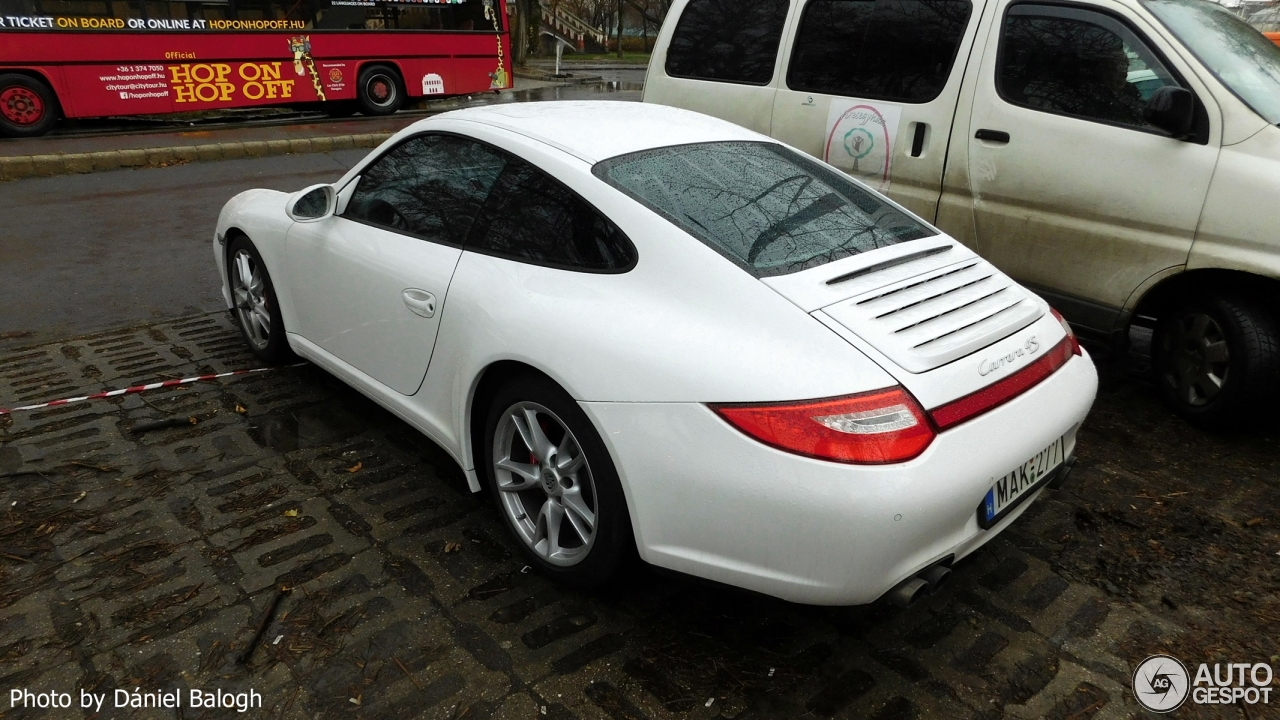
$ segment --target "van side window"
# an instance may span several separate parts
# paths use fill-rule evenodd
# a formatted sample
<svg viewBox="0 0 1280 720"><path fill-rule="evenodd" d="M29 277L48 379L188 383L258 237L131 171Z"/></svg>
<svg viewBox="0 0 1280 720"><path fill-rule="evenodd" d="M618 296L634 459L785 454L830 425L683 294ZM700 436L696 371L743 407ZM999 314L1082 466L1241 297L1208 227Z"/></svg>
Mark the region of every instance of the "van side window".
<svg viewBox="0 0 1280 720"><path fill-rule="evenodd" d="M812 0L805 6L787 77L788 86L794 90L912 103L926 103L939 96L949 76L973 8L970 0Z"/></svg>
<svg viewBox="0 0 1280 720"><path fill-rule="evenodd" d="M668 76L748 84L767 85L772 79L779 45L789 6L788 0L691 0L681 14L667 51L666 70Z"/></svg>
<svg viewBox="0 0 1280 720"><path fill-rule="evenodd" d="M1011 7L1005 19L995 84L1003 99L1017 106L1111 124L1154 129L1143 117L1144 105L1154 91L1163 85L1178 86L1168 69L1138 36L1120 21L1108 15L1083 9L1025 4Z"/></svg>

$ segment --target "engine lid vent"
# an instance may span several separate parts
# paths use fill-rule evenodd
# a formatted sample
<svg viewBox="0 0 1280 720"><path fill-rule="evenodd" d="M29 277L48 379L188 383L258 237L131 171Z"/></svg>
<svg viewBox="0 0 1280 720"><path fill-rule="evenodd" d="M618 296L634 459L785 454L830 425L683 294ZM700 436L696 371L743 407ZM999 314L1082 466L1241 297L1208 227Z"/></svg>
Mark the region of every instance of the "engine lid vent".
<svg viewBox="0 0 1280 720"><path fill-rule="evenodd" d="M985 260L975 256L853 297L821 310L909 372L922 373L968 355L1028 326L1044 314L1043 304Z"/></svg>

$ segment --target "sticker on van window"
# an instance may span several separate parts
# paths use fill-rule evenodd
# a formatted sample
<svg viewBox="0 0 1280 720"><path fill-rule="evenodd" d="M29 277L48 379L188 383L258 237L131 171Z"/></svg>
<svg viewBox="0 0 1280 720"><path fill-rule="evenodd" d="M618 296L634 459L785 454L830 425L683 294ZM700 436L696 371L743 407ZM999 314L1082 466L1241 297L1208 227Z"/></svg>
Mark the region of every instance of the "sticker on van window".
<svg viewBox="0 0 1280 720"><path fill-rule="evenodd" d="M875 105L862 102L840 102L833 99L828 116L823 160L882 192L888 191L891 180L891 167L894 145L901 113L900 107L892 105Z"/></svg>

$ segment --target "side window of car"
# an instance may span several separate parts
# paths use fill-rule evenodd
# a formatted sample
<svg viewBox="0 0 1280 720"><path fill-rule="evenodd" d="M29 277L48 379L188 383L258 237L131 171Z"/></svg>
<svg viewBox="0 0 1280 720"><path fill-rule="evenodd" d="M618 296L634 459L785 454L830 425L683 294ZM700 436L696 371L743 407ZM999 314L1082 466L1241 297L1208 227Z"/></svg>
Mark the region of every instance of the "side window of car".
<svg viewBox="0 0 1280 720"><path fill-rule="evenodd" d="M505 155L480 143L449 135L429 134L412 138L395 147L365 169L343 215L347 218L430 240L455 245L463 244L475 217L505 165Z"/></svg>
<svg viewBox="0 0 1280 720"><path fill-rule="evenodd" d="M1179 85L1160 58L1125 24L1109 15L1077 8L1024 4L1011 7L1005 18L995 83L1004 100L1027 108L1094 121L1144 129L1155 129L1142 117L1146 102L1158 87Z"/></svg>
<svg viewBox="0 0 1280 720"><path fill-rule="evenodd" d="M634 266L636 254L633 245L615 225L573 191L523 160L511 158L483 208L465 249L529 263L580 271L614 273L627 271Z"/></svg>
<svg viewBox="0 0 1280 720"><path fill-rule="evenodd" d="M811 0L804 9L787 75L788 86L794 90L913 103L930 102L940 94L952 70L972 9L970 0Z"/></svg>
<svg viewBox="0 0 1280 720"><path fill-rule="evenodd" d="M762 85L768 84L772 78L789 5L788 0L691 0L682 12L667 51L666 73L673 77Z"/></svg>

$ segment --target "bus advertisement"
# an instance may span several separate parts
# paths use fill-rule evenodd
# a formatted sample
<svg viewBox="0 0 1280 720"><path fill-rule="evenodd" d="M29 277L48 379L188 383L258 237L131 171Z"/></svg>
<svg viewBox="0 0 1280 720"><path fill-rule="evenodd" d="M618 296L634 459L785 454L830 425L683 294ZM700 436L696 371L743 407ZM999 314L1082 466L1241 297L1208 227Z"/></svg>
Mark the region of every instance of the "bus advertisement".
<svg viewBox="0 0 1280 720"><path fill-rule="evenodd" d="M59 117L73 118L174 113L269 105L315 106L337 117L357 112L372 115L392 114L409 100L426 96L463 95L512 87L506 0L0 0L0 135L21 137L45 134Z"/></svg>

